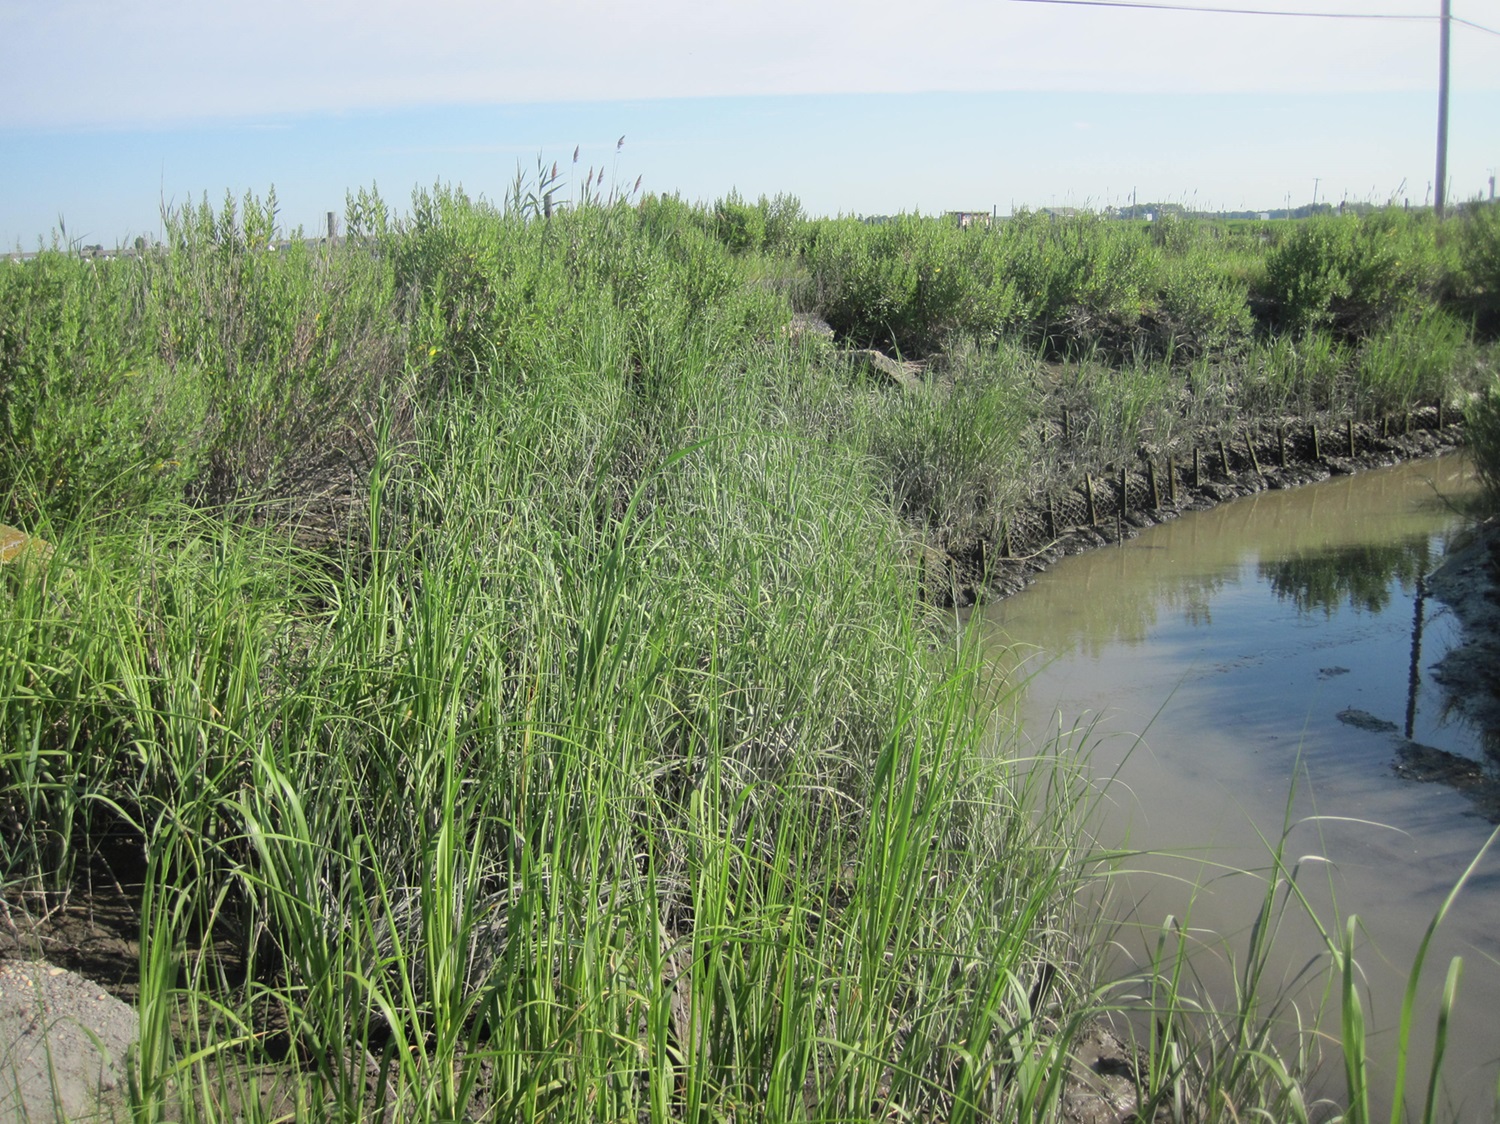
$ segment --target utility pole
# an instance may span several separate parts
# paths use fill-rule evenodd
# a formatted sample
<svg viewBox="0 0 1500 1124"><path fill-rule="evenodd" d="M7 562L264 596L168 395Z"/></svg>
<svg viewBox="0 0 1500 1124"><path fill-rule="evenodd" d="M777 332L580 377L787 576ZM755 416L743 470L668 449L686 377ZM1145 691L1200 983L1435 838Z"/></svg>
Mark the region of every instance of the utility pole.
<svg viewBox="0 0 1500 1124"><path fill-rule="evenodd" d="M1312 198L1312 208L1314 212L1316 211L1319 183L1320 185L1320 177L1315 177L1314 184L1314 190Z"/></svg>
<svg viewBox="0 0 1500 1124"><path fill-rule="evenodd" d="M1440 219L1444 216L1448 133L1450 38L1451 0L1441 0L1440 31L1440 62L1435 195L1435 214Z"/></svg>

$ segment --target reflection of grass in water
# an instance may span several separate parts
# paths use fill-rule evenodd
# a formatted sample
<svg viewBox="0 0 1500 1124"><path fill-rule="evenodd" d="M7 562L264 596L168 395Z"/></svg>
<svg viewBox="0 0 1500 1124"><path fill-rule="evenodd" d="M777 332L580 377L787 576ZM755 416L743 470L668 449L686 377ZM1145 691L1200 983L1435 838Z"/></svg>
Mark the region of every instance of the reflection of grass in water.
<svg viewBox="0 0 1500 1124"><path fill-rule="evenodd" d="M1201 885L1194 887L1184 913L1140 928L1150 947L1138 973L1114 984L1109 993L1133 1019L1149 1011L1149 1022L1139 1022L1143 1062L1137 1075L1141 1105L1136 1119L1215 1121L1258 1119L1284 1121L1336 1120L1351 1124L1367 1124L1376 1118L1371 1101L1383 1095L1392 1122L1453 1119L1451 1104L1439 1104L1444 1091L1444 1063L1464 960L1453 956L1437 1003L1431 1058L1417 1058L1412 1040L1427 959L1436 933L1500 833L1492 833L1456 881L1430 919L1407 972L1391 1058L1371 1058L1366 1011L1372 989L1356 956L1364 928L1357 915L1342 916L1333 886L1333 866L1319 853L1298 855L1290 850L1292 831L1307 825L1317 830L1340 817L1293 818L1298 785L1289 788L1280 836L1259 835L1269 858L1264 869L1220 868L1215 878L1254 878L1264 883L1253 920L1241 934L1220 935L1192 925L1192 913ZM1286 958L1275 950L1280 932L1302 917L1313 925L1324 953L1302 964L1278 983L1271 973ZM1306 1100L1309 1084L1321 1066L1342 1063L1344 1112L1327 1102ZM1329 915L1321 914L1308 895L1318 870L1328 872ZM1228 993L1206 976L1210 961L1228 968ZM1422 1088L1422 1108L1409 1107L1407 1087ZM1117 865L1142 856L1145 852L1121 852L1112 856ZM1336 1016L1337 1037L1320 1027Z"/></svg>
<svg viewBox="0 0 1500 1124"><path fill-rule="evenodd" d="M1259 573L1280 599L1293 601L1300 615L1319 610L1328 618L1345 603L1359 611L1381 613L1390 602L1392 581L1399 581L1403 588L1412 588L1427 569L1430 558L1429 540L1424 536L1391 545L1363 544L1319 551L1305 551L1259 565Z"/></svg>

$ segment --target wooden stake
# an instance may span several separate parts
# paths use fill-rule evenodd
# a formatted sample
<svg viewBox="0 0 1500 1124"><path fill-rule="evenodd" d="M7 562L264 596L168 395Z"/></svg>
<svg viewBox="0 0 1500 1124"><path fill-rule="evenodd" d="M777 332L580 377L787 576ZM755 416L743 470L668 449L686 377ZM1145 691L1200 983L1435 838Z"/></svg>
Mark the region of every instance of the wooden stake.
<svg viewBox="0 0 1500 1124"><path fill-rule="evenodd" d="M1318 428L1316 424L1312 425L1313 458L1315 462L1321 462L1322 458L1320 441Z"/></svg>
<svg viewBox="0 0 1500 1124"><path fill-rule="evenodd" d="M1098 525L1097 514L1093 489L1091 475L1086 474L1085 481L1085 486L1087 506L1087 510L1090 526Z"/></svg>
<svg viewBox="0 0 1500 1124"><path fill-rule="evenodd" d="M1177 501L1176 486L1176 477L1175 462L1173 456L1169 455L1167 460L1168 488L1169 503L1175 506Z"/></svg>
<svg viewBox="0 0 1500 1124"><path fill-rule="evenodd" d="M1218 441L1222 472L1226 478L1232 478L1227 453L1223 439L1220 437Z"/></svg>
<svg viewBox="0 0 1500 1124"><path fill-rule="evenodd" d="M1278 439L1278 444L1279 464L1282 469L1286 468L1288 463L1285 430L1284 426L1278 425L1277 433Z"/></svg>
<svg viewBox="0 0 1500 1124"><path fill-rule="evenodd" d="M1356 454L1354 424L1352 419L1346 419L1346 433L1349 457L1353 458Z"/></svg>
<svg viewBox="0 0 1500 1124"><path fill-rule="evenodd" d="M1148 458L1147 465L1148 480L1152 498L1152 502L1153 510L1159 510L1161 506L1157 478L1154 466L1154 460Z"/></svg>
<svg viewBox="0 0 1500 1124"><path fill-rule="evenodd" d="M1193 482L1195 488L1201 487L1202 483L1201 472L1201 460L1199 448L1195 446L1193 450Z"/></svg>
<svg viewBox="0 0 1500 1124"><path fill-rule="evenodd" d="M1046 510L1048 526L1048 531L1049 539L1057 539L1057 527L1052 497L1049 494L1047 498L1047 506Z"/></svg>
<svg viewBox="0 0 1500 1124"><path fill-rule="evenodd" d="M1120 484L1121 492L1118 510L1118 520L1122 521L1127 509L1128 483L1127 478L1127 469L1122 466L1121 473Z"/></svg>
<svg viewBox="0 0 1500 1124"><path fill-rule="evenodd" d="M1252 467L1258 476L1264 476L1254 447L1252 434L1247 433L1246 438L1247 449Z"/></svg>

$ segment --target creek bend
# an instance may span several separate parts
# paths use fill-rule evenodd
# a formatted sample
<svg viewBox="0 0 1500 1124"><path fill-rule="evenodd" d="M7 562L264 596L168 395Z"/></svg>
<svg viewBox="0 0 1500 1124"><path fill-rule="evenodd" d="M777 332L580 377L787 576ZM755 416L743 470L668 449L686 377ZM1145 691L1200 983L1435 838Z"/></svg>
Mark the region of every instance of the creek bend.
<svg viewBox="0 0 1500 1124"><path fill-rule="evenodd" d="M1193 969L1220 1003L1229 995L1228 960L1241 957L1264 892L1270 851L1287 823L1286 863L1300 863L1298 883L1331 933L1352 913L1363 922L1357 956L1371 988L1366 1000L1375 1105L1390 1095L1389 1063L1406 975L1430 919L1492 830L1467 797L1449 786L1404 780L1394 767L1399 747L1410 742L1482 762L1482 733L1455 715L1430 669L1457 640L1460 628L1444 604L1419 595L1418 578L1434 570L1462 523L1451 502L1474 485L1462 457L1448 456L1253 496L1167 522L1122 543L1063 559L1025 590L984 610L991 656L1014 685L1023 743L1038 752L1085 755L1101 797L1095 832L1101 846L1146 851L1109 880L1108 916L1117 923L1121 956L1140 962L1169 915L1192 931ZM1466 962L1445 1062L1445 1119L1487 1118L1495 1093L1500 1039L1493 1034L1500 988L1500 855L1489 854L1459 897L1426 958L1406 1095L1419 1107L1430 1059L1436 1003L1451 956ZM1292 983L1307 963L1327 964L1326 946L1311 921L1293 905L1285 911L1267 975L1267 999ZM1321 1027L1332 1039L1316 1092L1341 1096L1336 996ZM1307 1020L1321 993L1317 982L1293 992Z"/></svg>

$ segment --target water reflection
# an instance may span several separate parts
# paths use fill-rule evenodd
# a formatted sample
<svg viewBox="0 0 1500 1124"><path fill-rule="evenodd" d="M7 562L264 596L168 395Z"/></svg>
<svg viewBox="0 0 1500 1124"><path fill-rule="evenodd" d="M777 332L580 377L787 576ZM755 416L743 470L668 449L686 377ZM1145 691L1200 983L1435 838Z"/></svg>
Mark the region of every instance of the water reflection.
<svg viewBox="0 0 1500 1124"><path fill-rule="evenodd" d="M1390 607L1392 576L1408 596L1427 556L1435 565L1445 534L1457 522L1445 499L1465 489L1468 474L1458 457L1380 472L1336 479L1308 488L1264 493L1170 522L1125 543L1064 560L1030 590L991 608L987 614L998 630L1025 644L1039 646L1052 658L1075 654L1097 660L1115 644L1139 646L1177 624L1194 631L1210 631L1237 593L1259 582L1269 584L1304 613L1345 603L1376 613ZM1433 535L1440 537L1434 549L1427 545Z"/></svg>
<svg viewBox="0 0 1500 1124"><path fill-rule="evenodd" d="M1380 997L1401 997L1405 970L1435 910L1488 833L1480 786L1496 772L1485 767L1479 732L1451 712L1429 669L1459 635L1452 614L1426 594L1422 576L1436 566L1460 520L1446 501L1469 486L1463 461L1452 458L1246 499L1148 531L1137 540L1063 561L1029 590L989 609L998 662L1015 665L1021 652L1036 653L1021 702L1023 726L1043 753L1047 731L1086 730L1094 776L1114 778L1103 811L1102 842L1182 858L1142 861L1170 877L1131 882L1130 912L1148 921L1169 914L1226 934L1253 920L1264 887L1256 879L1215 879L1223 869L1263 870L1266 840L1290 823L1289 853L1326 857L1327 887L1315 906L1325 919L1357 912L1374 951L1363 960ZM1483 1029L1500 1006L1500 881L1492 861L1466 889L1429 952L1431 964L1461 953L1468 961L1464 995L1448 1038L1452 1095L1487 1100L1495 1088L1493 1035ZM1283 937L1277 969L1292 974L1325 951L1316 933ZM1371 1010L1371 1026L1389 1031L1396 1021L1390 1006Z"/></svg>
<svg viewBox="0 0 1500 1124"><path fill-rule="evenodd" d="M1300 551L1259 564L1259 574L1279 599L1291 601L1303 616L1320 609L1326 619L1346 603L1357 611L1379 614L1388 607L1395 586L1410 594L1433 562L1429 537L1425 535L1390 545L1361 544L1316 551Z"/></svg>

